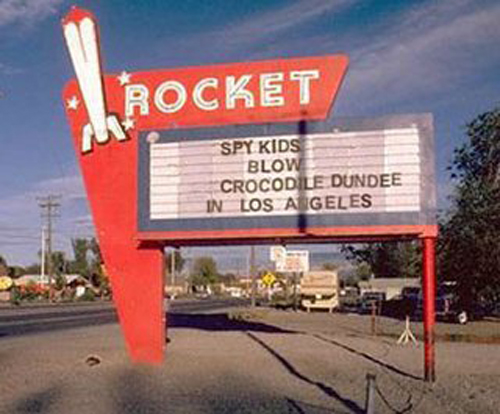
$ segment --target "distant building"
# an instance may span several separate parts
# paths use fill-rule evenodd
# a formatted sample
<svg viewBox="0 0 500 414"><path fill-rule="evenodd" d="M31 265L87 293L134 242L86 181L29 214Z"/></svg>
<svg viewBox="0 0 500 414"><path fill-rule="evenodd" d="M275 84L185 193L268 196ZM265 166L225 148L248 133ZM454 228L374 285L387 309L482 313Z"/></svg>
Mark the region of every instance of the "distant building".
<svg viewBox="0 0 500 414"><path fill-rule="evenodd" d="M360 291L361 296L366 292L379 292L384 293L387 300L400 296L404 287L421 287L421 282L419 278L373 278L366 281L360 281L358 284Z"/></svg>
<svg viewBox="0 0 500 414"><path fill-rule="evenodd" d="M15 278L15 282L16 286L24 286L33 283L39 285L49 285L49 279L48 275L31 274L33 275L24 275L16 279ZM77 284L81 283L82 284L88 284L87 280L81 276L77 274L70 274L68 275L63 275L66 281L66 285Z"/></svg>
<svg viewBox="0 0 500 414"><path fill-rule="evenodd" d="M29 274L31 275L24 275L20 277L15 279L15 285L18 286L24 286L32 283L40 285L45 285L49 283L49 280L47 275L33 274Z"/></svg>

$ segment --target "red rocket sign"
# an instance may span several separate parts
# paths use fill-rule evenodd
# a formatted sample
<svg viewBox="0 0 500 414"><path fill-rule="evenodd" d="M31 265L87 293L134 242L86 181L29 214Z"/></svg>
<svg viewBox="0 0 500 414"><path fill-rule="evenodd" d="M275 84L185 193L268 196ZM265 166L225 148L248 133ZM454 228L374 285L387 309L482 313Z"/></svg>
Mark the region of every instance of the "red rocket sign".
<svg viewBox="0 0 500 414"><path fill-rule="evenodd" d="M347 57L343 55L243 63L163 70L103 75L101 71L96 21L89 12L74 8L63 21L65 37L77 77L76 82L68 85L64 94L71 120L83 112L86 119L80 134L80 151L84 153L92 151L93 142L104 144L113 138L119 141L126 141L128 135L142 129L178 128L192 126L208 126L233 124L320 119L327 117L347 66Z"/></svg>
<svg viewBox="0 0 500 414"><path fill-rule="evenodd" d="M64 89L63 98L83 175L97 234L112 285L114 297L130 354L134 360L154 363L163 360L165 330L162 304L163 286L163 244L161 238L146 242L138 232L139 168L139 137L142 131L155 130L182 130L186 128L308 120L323 120L328 116L348 63L347 56L341 55L249 62L197 67L106 74L102 72L97 21L91 13L74 7L62 21L64 37L77 78L69 82ZM253 237L250 233L239 232L244 239Z"/></svg>

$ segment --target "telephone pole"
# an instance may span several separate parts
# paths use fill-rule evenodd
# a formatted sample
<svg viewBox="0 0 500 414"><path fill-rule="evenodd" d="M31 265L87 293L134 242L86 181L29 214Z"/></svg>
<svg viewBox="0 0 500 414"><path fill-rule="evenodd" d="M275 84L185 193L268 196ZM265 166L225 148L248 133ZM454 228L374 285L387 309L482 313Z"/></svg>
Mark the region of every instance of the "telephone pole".
<svg viewBox="0 0 500 414"><path fill-rule="evenodd" d="M257 283L256 278L255 253L255 246L251 244L250 249L250 258L249 262L251 281L251 306L254 307L256 306Z"/></svg>
<svg viewBox="0 0 500 414"><path fill-rule="evenodd" d="M41 281L44 282L45 280L45 264L46 244L46 236L45 227L46 226L42 225L41 246Z"/></svg>
<svg viewBox="0 0 500 414"><path fill-rule="evenodd" d="M53 219L58 216L57 212L57 208L60 207L60 195L55 195L51 194L46 196L37 198L39 206L42 210L42 219L46 219L46 224L44 227L44 234L46 231L46 244L47 254L45 262L46 262L47 272L51 299L52 299L53 287L53 270L52 253L53 231ZM42 258L44 254L42 250Z"/></svg>

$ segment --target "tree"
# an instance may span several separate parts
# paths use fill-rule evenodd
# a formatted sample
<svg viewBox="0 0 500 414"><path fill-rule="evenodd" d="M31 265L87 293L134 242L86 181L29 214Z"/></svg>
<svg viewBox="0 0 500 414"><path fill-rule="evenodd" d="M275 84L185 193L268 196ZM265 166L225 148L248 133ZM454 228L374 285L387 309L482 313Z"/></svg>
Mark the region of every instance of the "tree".
<svg viewBox="0 0 500 414"><path fill-rule="evenodd" d="M13 266L9 266L9 276L12 278L17 278L25 274L26 274L25 268L21 266L15 265Z"/></svg>
<svg viewBox="0 0 500 414"><path fill-rule="evenodd" d="M94 287L107 288L109 283L108 279L103 270L103 261L99 245L97 239L93 237L88 239L84 238L77 238L72 240L74 259L69 266L72 273L76 273L87 279Z"/></svg>
<svg viewBox="0 0 500 414"><path fill-rule="evenodd" d="M215 260L211 257L203 256L196 259L193 266L192 284L196 286L208 286L217 282L218 278L218 274L217 267Z"/></svg>
<svg viewBox="0 0 500 414"><path fill-rule="evenodd" d="M56 290L62 290L66 285L66 281L63 275L67 272L68 263L65 256L65 253L61 251L54 251L51 256L52 266L54 279L53 279L55 286Z"/></svg>
<svg viewBox="0 0 500 414"><path fill-rule="evenodd" d="M92 237L87 243L88 250L90 251L91 255L91 264L95 266L96 265L100 266L103 262L100 247L96 238Z"/></svg>
<svg viewBox="0 0 500 414"><path fill-rule="evenodd" d="M421 250L418 242L402 241L364 244L360 246L352 245L346 245L342 246L342 251L350 261L357 265L358 269L362 274L359 274L360 278L366 279L367 270L376 277L420 277L421 273Z"/></svg>
<svg viewBox="0 0 500 414"><path fill-rule="evenodd" d="M24 274L41 274L41 268L40 264L34 263L24 268Z"/></svg>
<svg viewBox="0 0 500 414"><path fill-rule="evenodd" d="M322 264L322 270L329 271L334 271L338 270L338 265L334 263L330 262L326 262Z"/></svg>
<svg viewBox="0 0 500 414"><path fill-rule="evenodd" d="M364 262L361 262L356 264L355 273L355 277L359 280L367 281L373 274L371 267L368 263Z"/></svg>
<svg viewBox="0 0 500 414"><path fill-rule="evenodd" d="M0 276L5 276L9 274L9 270L6 259L2 256L0 256Z"/></svg>
<svg viewBox="0 0 500 414"><path fill-rule="evenodd" d="M66 260L65 253L61 251L56 251L52 252L52 268L54 272L55 275L62 275L66 272L68 264L68 261Z"/></svg>
<svg viewBox="0 0 500 414"><path fill-rule="evenodd" d="M236 284L238 281L238 280L237 276L233 273L228 273L219 275L219 280L223 283L228 286L232 286Z"/></svg>
<svg viewBox="0 0 500 414"><path fill-rule="evenodd" d="M109 281L108 276L104 274L103 267L103 261L101 251L97 239L94 237L87 241L88 250L87 255L88 264L87 265L90 272L90 280L93 285L97 287L106 289L109 288Z"/></svg>
<svg viewBox="0 0 500 414"><path fill-rule="evenodd" d="M71 272L76 273L88 279L90 278L90 268L88 260L89 245L89 241L84 238L75 238L77 239L72 239L71 244L72 244L74 259L71 263Z"/></svg>
<svg viewBox="0 0 500 414"><path fill-rule="evenodd" d="M453 159L449 167L451 177L455 182L454 192L450 199L451 207L445 216L441 218L440 238L438 247L439 257L438 261L440 274L443 279L456 281L462 300L477 300L482 298L496 303L500 298L500 218L500 107L480 115L467 125L466 132L468 140L454 151Z"/></svg>
<svg viewBox="0 0 500 414"><path fill-rule="evenodd" d="M170 273L171 269L171 265L172 253L173 251L174 264L175 270L177 274L181 273L184 267L185 263L185 259L183 258L179 249L176 249L169 252L165 255L165 269L167 273Z"/></svg>

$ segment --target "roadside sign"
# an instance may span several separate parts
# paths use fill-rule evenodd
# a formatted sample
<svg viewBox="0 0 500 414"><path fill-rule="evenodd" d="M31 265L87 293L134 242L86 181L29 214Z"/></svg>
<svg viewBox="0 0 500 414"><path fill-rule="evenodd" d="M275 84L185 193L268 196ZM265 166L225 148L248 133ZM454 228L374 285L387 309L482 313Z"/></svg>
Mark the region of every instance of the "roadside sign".
<svg viewBox="0 0 500 414"><path fill-rule="evenodd" d="M211 241L223 239L279 237L284 240L334 234L349 236L394 232L412 232L411 226L426 226L435 222L435 197L432 177L434 172L430 116L406 116L344 122L339 120L307 122L299 133L296 122L192 128L158 129L140 131L138 141L138 239L174 240L178 243L192 243L193 239Z"/></svg>
<svg viewBox="0 0 500 414"><path fill-rule="evenodd" d="M273 273L269 272L268 272L262 277L262 281L265 286L270 287L276 282L276 278Z"/></svg>
<svg viewBox="0 0 500 414"><path fill-rule="evenodd" d="M270 251L270 260L274 262L281 262L285 259L286 251L285 247L277 245L278 246L271 246Z"/></svg>
<svg viewBox="0 0 500 414"><path fill-rule="evenodd" d="M329 114L348 65L347 55L320 56L133 72L104 73L100 54L98 24L91 11L73 7L62 21L64 36L77 77L64 88L63 98L99 241L126 341L133 360L158 364L164 359L165 331L163 300L164 246L178 246L268 242L272 243L336 241L371 241L405 236L422 238L428 266L424 265L424 286L434 279L433 260L437 230L432 116L410 114L367 119L331 119ZM274 250L277 271L304 272L309 270L309 252ZM430 319L434 309L424 305L424 312Z"/></svg>
<svg viewBox="0 0 500 414"><path fill-rule="evenodd" d="M310 267L309 264L309 251L305 250L301 251L297 250L295 251L287 251L284 259L281 263L276 262L276 271L285 272L308 272Z"/></svg>

